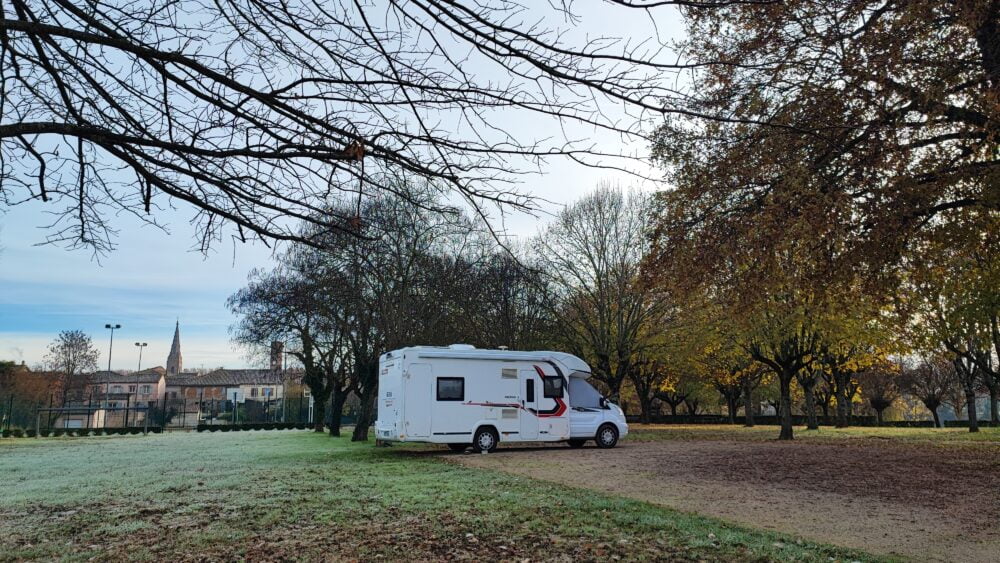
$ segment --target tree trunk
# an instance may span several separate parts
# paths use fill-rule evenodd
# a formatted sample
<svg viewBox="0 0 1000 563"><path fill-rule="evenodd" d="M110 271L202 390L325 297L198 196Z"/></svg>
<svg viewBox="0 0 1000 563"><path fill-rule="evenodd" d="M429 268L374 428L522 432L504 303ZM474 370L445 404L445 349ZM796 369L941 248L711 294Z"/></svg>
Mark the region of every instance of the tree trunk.
<svg viewBox="0 0 1000 563"><path fill-rule="evenodd" d="M374 388L372 391L364 393L361 398L356 425L353 432L351 442L363 441L367 441L369 428L373 422L375 398Z"/></svg>
<svg viewBox="0 0 1000 563"><path fill-rule="evenodd" d="M1000 405L998 405L998 399L1000 399L1000 387L996 386L990 389L989 397L990 403L990 421L994 424L1000 423Z"/></svg>
<svg viewBox="0 0 1000 563"><path fill-rule="evenodd" d="M876 409L876 425L880 427L883 423L883 409L879 408L881 409Z"/></svg>
<svg viewBox="0 0 1000 563"><path fill-rule="evenodd" d="M793 440L792 410L790 385L794 374L785 372L779 375L779 380L780 396L779 405L781 428L779 436L779 440Z"/></svg>
<svg viewBox="0 0 1000 563"><path fill-rule="evenodd" d="M726 397L727 400L727 404L729 423L735 425L736 423L736 412L738 408L738 395L731 393Z"/></svg>
<svg viewBox="0 0 1000 563"><path fill-rule="evenodd" d="M670 407L671 411L671 414L672 418L676 418L678 416L677 413L677 408L679 404L672 403L668 403Z"/></svg>
<svg viewBox="0 0 1000 563"><path fill-rule="evenodd" d="M835 394L837 406L836 411L836 428L847 428L849 424L848 418L849 412L849 401L847 397L846 383L846 379L843 374L835 373Z"/></svg>
<svg viewBox="0 0 1000 563"><path fill-rule="evenodd" d="M800 384L802 385L805 397L805 406L807 421L807 430L819 430L818 421L816 415L815 397L813 393L815 384L815 380L804 384L800 379Z"/></svg>
<svg viewBox="0 0 1000 563"><path fill-rule="evenodd" d="M349 394L349 390L343 390L335 389L332 394L331 407L331 419L329 429L329 433L331 437L337 437L341 436L341 422L344 405Z"/></svg>
<svg viewBox="0 0 1000 563"><path fill-rule="evenodd" d="M745 377L743 383L743 396L745 420L744 425L746 427L753 427L754 425L753 411L752 388L748 377Z"/></svg>
<svg viewBox="0 0 1000 563"><path fill-rule="evenodd" d="M644 424L648 424L651 422L652 410L652 399L646 394L639 395L640 407L640 422Z"/></svg>
<svg viewBox="0 0 1000 563"><path fill-rule="evenodd" d="M313 421L314 425L314 432L322 433L324 430L324 425L326 408L329 394L323 397L318 397L314 395L314 417Z"/></svg>
<svg viewBox="0 0 1000 563"><path fill-rule="evenodd" d="M934 424L935 428L939 428L942 426L938 412L936 408L930 410L931 411L933 416Z"/></svg>
<svg viewBox="0 0 1000 563"><path fill-rule="evenodd" d="M976 404L975 390L968 384L965 389L968 418L968 424L969 432L979 432L978 419Z"/></svg>

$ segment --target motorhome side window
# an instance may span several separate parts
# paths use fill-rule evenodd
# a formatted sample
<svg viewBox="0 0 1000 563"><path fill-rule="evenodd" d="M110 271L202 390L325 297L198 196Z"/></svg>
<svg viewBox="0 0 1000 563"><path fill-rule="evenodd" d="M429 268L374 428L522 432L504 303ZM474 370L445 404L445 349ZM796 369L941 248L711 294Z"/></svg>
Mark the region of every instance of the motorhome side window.
<svg viewBox="0 0 1000 563"><path fill-rule="evenodd" d="M439 377L437 380L437 401L460 401L464 400L464 378L456 377Z"/></svg>
<svg viewBox="0 0 1000 563"><path fill-rule="evenodd" d="M543 378L543 396L546 398L563 398L563 378L556 376L547 376Z"/></svg>

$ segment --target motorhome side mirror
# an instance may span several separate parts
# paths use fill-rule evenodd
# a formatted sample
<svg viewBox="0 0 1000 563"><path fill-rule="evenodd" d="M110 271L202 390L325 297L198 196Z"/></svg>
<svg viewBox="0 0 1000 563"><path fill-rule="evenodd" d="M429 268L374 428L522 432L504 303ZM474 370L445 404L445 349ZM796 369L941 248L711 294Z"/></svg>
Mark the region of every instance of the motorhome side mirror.
<svg viewBox="0 0 1000 563"><path fill-rule="evenodd" d="M609 408L607 399L603 397L601 397L599 403L601 408L605 409Z"/></svg>

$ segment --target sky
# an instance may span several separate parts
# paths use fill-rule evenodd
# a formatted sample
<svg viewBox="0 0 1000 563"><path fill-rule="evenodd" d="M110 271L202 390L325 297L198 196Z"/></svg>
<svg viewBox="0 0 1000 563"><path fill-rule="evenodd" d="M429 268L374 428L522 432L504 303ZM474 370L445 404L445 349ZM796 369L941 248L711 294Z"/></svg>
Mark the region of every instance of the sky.
<svg viewBox="0 0 1000 563"><path fill-rule="evenodd" d="M61 330L81 330L90 335L101 352L100 369L108 368L110 333L105 324L120 324L122 328L114 332L110 369L139 369L139 342L144 342L141 368L165 365L176 321L180 323L184 369L253 367L254 362L230 343L228 328L235 320L225 307L226 298L243 286L251 269L272 267L274 253L262 244L218 243L207 256L193 248L196 241L190 222L196 211L180 204L159 214L159 220L167 225L169 233L142 224L135 218L122 216L115 219L117 249L97 260L86 250L69 251L59 246L41 244L47 232L41 227L51 220L43 203L36 201L0 211L0 360L25 361L30 367L42 364L47 346ZM519 189L540 198L536 214L508 213L502 220L503 228L517 239L536 234L561 208L604 182L650 190L656 186L638 185L633 177L556 161L546 166L541 174L526 176ZM603 22L597 33L629 35L641 28L648 30L649 19L639 11L613 23L586 7L583 20ZM655 22L662 36L679 30L679 19ZM511 127L532 128L534 123L512 123ZM595 141L616 142L595 134Z"/></svg>

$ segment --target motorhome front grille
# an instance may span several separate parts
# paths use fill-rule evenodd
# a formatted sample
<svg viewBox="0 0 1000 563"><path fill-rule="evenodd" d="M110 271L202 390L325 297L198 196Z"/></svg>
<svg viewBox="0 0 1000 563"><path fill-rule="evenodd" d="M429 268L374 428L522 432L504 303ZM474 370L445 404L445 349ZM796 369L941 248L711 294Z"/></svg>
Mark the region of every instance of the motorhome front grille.
<svg viewBox="0 0 1000 563"><path fill-rule="evenodd" d="M516 368L502 368L502 378L509 379L517 379L518 374Z"/></svg>
<svg viewBox="0 0 1000 563"><path fill-rule="evenodd" d="M502 409L502 419L517 419L517 409Z"/></svg>

